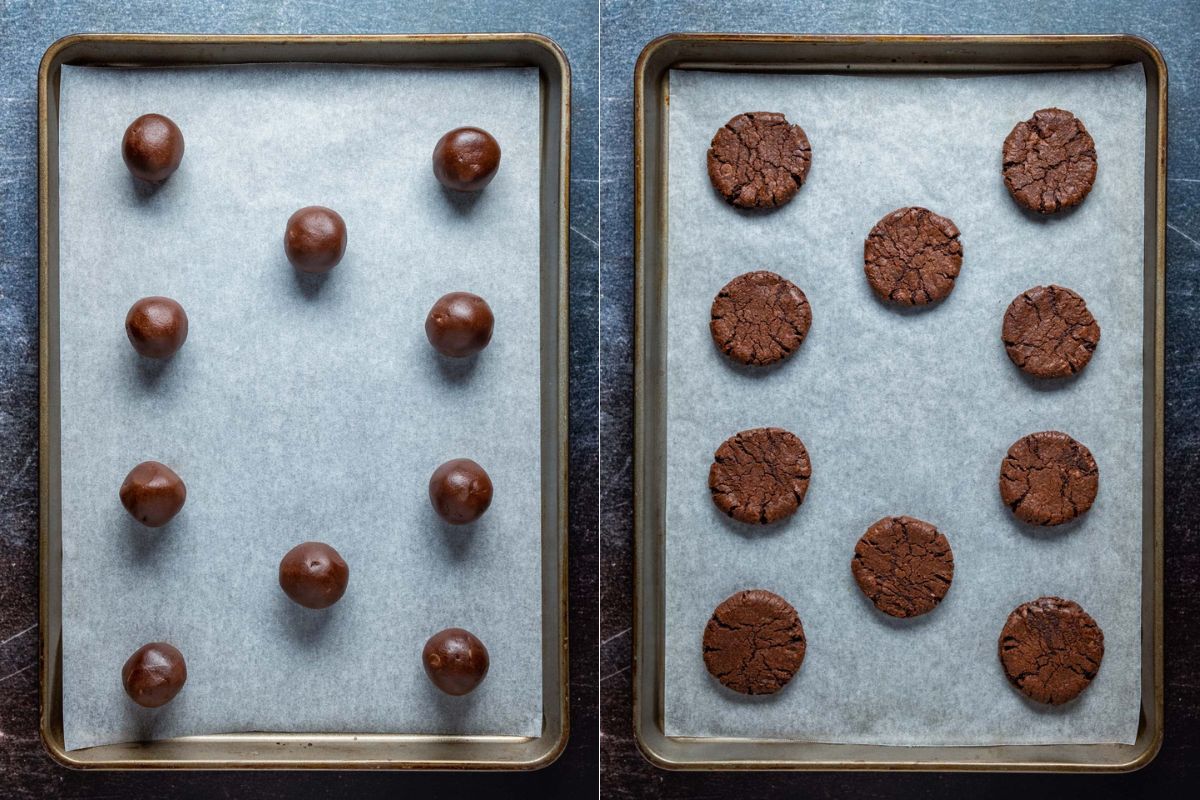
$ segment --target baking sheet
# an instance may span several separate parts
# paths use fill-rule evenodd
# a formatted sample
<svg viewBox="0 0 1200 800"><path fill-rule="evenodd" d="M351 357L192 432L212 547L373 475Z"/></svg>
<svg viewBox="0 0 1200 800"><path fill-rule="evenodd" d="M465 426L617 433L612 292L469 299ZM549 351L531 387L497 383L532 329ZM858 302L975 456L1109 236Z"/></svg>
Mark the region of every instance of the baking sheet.
<svg viewBox="0 0 1200 800"><path fill-rule="evenodd" d="M67 749L135 739L236 731L345 732L538 735L541 725L538 84L537 69L451 70L291 65L121 70L63 66L60 115L60 237L64 734ZM488 128L503 146L502 167L486 191L474 198L443 193L430 172L430 153L441 133L465 123ZM349 589L338 605L319 613L292 605L276 584L279 558L293 545L310 538L330 542L351 565ZM469 363L441 361L424 339L424 316L438 296L457 289L485 296L497 317L489 349ZM181 169L155 193L135 188L120 158L120 138L131 119L150 110L171 116L183 129L187 149ZM346 219L349 244L344 261L324 279L297 277L282 253L283 228L291 211L308 204L329 205ZM452 624L470 629L486 643L492 660L488 678L472 695L451 699L431 687L419 655L429 635ZM425 486L435 466L452 457L472 457L488 469L496 494L488 513L470 529L444 527L430 508ZM131 302L151 293L173 296L188 310L191 331L184 349L160 370L137 359L124 336L123 318ZM118 672L126 657L144 642L163 639L178 645L188 661L189 683L171 704L154 712L137 708L123 694ZM168 527L153 531L131 522L116 497L128 469L149 458L176 468L188 486L188 505Z"/></svg>
<svg viewBox="0 0 1200 800"><path fill-rule="evenodd" d="M1138 65L1102 71L983 76L747 74L676 70L670 74L666 554L665 733L672 736L739 737L896 745L957 745L1134 742L1139 715L1142 492L1142 298L1145 78ZM1079 601L1106 632L1104 664L1090 688L1073 704L1049 709L1026 700L1007 683L996 654L998 634L1013 606L1048 593ZM728 691L707 674L701 657L701 632L714 607L736 590L758 587L776 591L798 608L809 642L799 675L776 696L747 698ZM766 214L735 210L714 193L704 160L710 138L732 115L750 110L778 110L805 128L814 152L808 181L790 205ZM854 584L849 567L855 541L876 518L904 513L933 522L949 537L957 562L954 583L938 610L912 621L879 614ZM906 312L877 302L862 273L863 240L880 216L905 205L921 205L952 218L963 233L964 263L953 294L938 307ZM736 431L765 424L785 427L805 440L814 469L805 503L790 520L768 528L747 527L723 517L708 498L707 472L717 445ZM1048 219L1024 213L1010 199L1000 175L1000 145L1015 123L1052 104L1075 111L1095 138L1100 164L1095 188L1080 208ZM812 304L813 326L801 349L779 367L758 371L732 366L714 347L707 328L712 297L732 276L754 269L772 269L799 284ZM1096 504L1080 522L1052 529L1029 528L1016 521L998 497L998 467L1009 445L1027 432L1062 429L1089 446L1101 469ZM1031 286L1055 282L1080 291L1102 327L1102 342L1081 377L1049 384L1026 379L1009 361L999 338L1002 314L1013 297Z"/></svg>

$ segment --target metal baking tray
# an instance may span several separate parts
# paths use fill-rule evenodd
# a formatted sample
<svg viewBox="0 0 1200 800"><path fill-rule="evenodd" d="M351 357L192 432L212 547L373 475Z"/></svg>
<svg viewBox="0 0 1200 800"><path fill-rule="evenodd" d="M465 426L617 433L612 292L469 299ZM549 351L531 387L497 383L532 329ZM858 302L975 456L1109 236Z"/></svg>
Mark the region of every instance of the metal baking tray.
<svg viewBox="0 0 1200 800"><path fill-rule="evenodd" d="M635 736L642 751L655 765L672 769L1093 771L1124 772L1142 767L1155 757L1163 737L1163 373L1165 252L1166 66L1155 46L1135 36L834 36L673 34L654 40L640 53L635 72L635 579L633 695ZM1144 67L1147 83L1145 180L1143 480L1142 697L1138 733L1134 744L907 747L746 738L666 736L663 722L665 597L666 371L667 112L671 69L806 73L998 73L1100 69L1136 62Z"/></svg>
<svg viewBox="0 0 1200 800"><path fill-rule="evenodd" d="M548 765L563 751L568 734L567 587L568 198L570 123L570 69L565 55L551 39L533 34L326 36L249 36L80 34L60 39L45 52L38 75L39 172L40 496L40 731L46 748L57 761L70 767L93 769L535 769ZM543 719L540 736L462 735L239 733L183 737L146 743L121 743L67 752L63 737L61 629L61 535L58 226L59 83L62 65L145 67L285 62L396 65L426 68L538 67L540 78L540 328L542 501L541 548Z"/></svg>

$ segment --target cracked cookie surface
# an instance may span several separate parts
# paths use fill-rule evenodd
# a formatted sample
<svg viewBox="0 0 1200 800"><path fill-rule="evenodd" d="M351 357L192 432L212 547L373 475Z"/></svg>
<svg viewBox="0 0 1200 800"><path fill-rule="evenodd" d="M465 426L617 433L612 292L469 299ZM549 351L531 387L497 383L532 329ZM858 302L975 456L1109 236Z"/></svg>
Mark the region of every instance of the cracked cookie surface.
<svg viewBox="0 0 1200 800"><path fill-rule="evenodd" d="M713 340L721 351L734 360L747 365L764 366L781 361L801 345L811 325L811 308L803 291L790 281L770 271L755 271L738 276L721 289L712 303L710 329Z"/></svg>
<svg viewBox="0 0 1200 800"><path fill-rule="evenodd" d="M908 516L884 517L872 524L857 542L851 564L852 573L860 589L880 611L895 617L905 618L917 616L933 610L943 599L952 583L954 568L953 554L947 538L931 524Z"/></svg>
<svg viewBox="0 0 1200 800"><path fill-rule="evenodd" d="M1081 203L1093 187L1097 169L1097 156L1094 141L1080 120L1068 111L1056 108L1047 108L1035 112L1033 117L1016 125L1003 143L1003 177L1009 192L1018 203L1028 209L1043 214L1050 214Z"/></svg>
<svg viewBox="0 0 1200 800"><path fill-rule="evenodd" d="M1032 287L1014 299L1005 313L1002 330L1002 339L1010 360L1023 371L1036 377L1045 378L1065 377L1079 372L1087 365L1100 339L1100 329L1081 296L1069 289L1056 285Z"/></svg>
<svg viewBox="0 0 1200 800"><path fill-rule="evenodd" d="M951 220L922 207L906 207L895 210L877 222L866 239L864 251L864 270L871 287L881 299L899 304L922 305L941 301L951 293L962 264L963 248L959 238L960 232Z"/></svg>
<svg viewBox="0 0 1200 800"><path fill-rule="evenodd" d="M1099 670L1104 652L1104 635L1096 622L1077 603L1048 595L1020 605L1009 616L999 638L998 646L1001 663L1010 682L1028 697L1040 703L1059 705L1074 699L1089 685Z"/></svg>
<svg viewBox="0 0 1200 800"><path fill-rule="evenodd" d="M811 162L811 147L803 128L789 123L783 114L771 112L749 112L735 116L714 135L707 156L708 173L715 189L731 204L738 207L764 209L781 206L790 201L805 181Z"/></svg>
<svg viewBox="0 0 1200 800"><path fill-rule="evenodd" d="M1002 499L1016 517L1027 523L1048 526L1067 522L1086 512L1094 502L1098 488L1098 467L1088 448L1065 433L1054 431L1045 431L1030 434L1016 441L1010 448L1001 465L999 484Z"/></svg>
<svg viewBox="0 0 1200 800"><path fill-rule="evenodd" d="M781 428L756 428L739 432L722 443L715 454L708 481L713 503L726 515L743 522L754 524L770 524L793 514L803 501L811 475L810 460L803 442L792 433Z"/></svg>
<svg viewBox="0 0 1200 800"><path fill-rule="evenodd" d="M716 679L731 690L750 695L772 694L780 690L794 677L805 657L806 641L801 621L795 609L783 598L767 590L753 589L739 592L729 597L716 608L703 633L703 657L707 669Z"/></svg>

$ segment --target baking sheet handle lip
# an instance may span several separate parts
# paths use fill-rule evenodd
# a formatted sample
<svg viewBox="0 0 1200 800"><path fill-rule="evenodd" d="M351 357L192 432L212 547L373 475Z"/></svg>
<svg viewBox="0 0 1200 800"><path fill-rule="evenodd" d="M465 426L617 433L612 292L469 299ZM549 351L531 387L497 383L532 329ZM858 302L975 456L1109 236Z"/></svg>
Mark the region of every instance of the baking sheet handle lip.
<svg viewBox="0 0 1200 800"><path fill-rule="evenodd" d="M643 165L645 153L644 127L646 74L652 59L664 46L681 41L810 42L814 43L892 41L954 42L991 41L1061 43L1108 42L1128 46L1142 55L1158 80L1158 211L1154 233L1158 239L1157 272L1158 326L1156 330L1157 407L1155 436L1158 448L1162 447L1163 361L1163 291L1166 265L1164 256L1166 147L1167 64L1160 50L1148 39L1134 34L907 36L866 36L691 33L673 32L654 38L640 52L634 68L634 125L635 225L634 448L646 423L644 400L637 388L644 383L645 283L642 240L646 216ZM644 565L639 544L645 534L641 504L644 468L636 451L634 455L634 639L632 671L634 741L642 755L653 765L667 770L827 770L848 769L871 770L928 770L1128 773L1144 768L1159 754L1164 738L1162 652L1162 597L1161 454L1156 460L1156 509L1154 558L1157 575L1154 614L1156 692L1154 702L1155 719L1151 735L1143 748L1127 761L1103 763L1075 762L1015 762L922 764L904 761L849 764L821 762L745 762L677 761L662 752L649 740L647 724L655 725L655 733L669 739L655 721L645 721L640 696L640 644L642 637L641 583Z"/></svg>
<svg viewBox="0 0 1200 800"><path fill-rule="evenodd" d="M560 282L559 357L560 382L558 393L562 425L566 418L569 393L569 309L570 119L572 76L569 59L557 41L538 33L380 35L376 36L338 35L206 35L76 33L63 36L47 47L38 68L39 226L39 726L39 737L46 754L64 767L80 771L143 769L345 769L337 763L286 761L231 762L219 760L127 761L83 761L69 754L52 718L51 688L48 682L52 643L47 639L48 613L46 598L50 542L46 526L49 515L48 468L48 410L49 370L47 346L48 322L48 231L49 176L47 168L48 126L48 96L52 73L56 75L73 47L91 42L117 42L135 38L143 41L209 43L248 43L267 39L283 43L341 40L348 42L378 41L467 42L483 39L531 42L548 53L554 62L561 89L560 112L559 244L557 269ZM355 766L376 769L531 771L547 767L562 755L569 739L568 566L567 481L569 433L564 424L559 446L563 472L559 500L564 514L558 524L561 555L559 561L561 646L556 648L562 676L559 731L553 739L546 740L544 751L525 761L364 762Z"/></svg>

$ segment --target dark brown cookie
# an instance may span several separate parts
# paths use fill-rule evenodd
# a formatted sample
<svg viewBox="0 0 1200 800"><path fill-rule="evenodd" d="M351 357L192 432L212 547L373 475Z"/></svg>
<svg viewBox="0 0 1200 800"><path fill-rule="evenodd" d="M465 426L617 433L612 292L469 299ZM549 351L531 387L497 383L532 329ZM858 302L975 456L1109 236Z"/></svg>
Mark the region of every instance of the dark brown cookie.
<svg viewBox="0 0 1200 800"><path fill-rule="evenodd" d="M713 186L728 202L737 207L766 209L781 206L790 201L805 181L811 162L811 148L803 128L789 123L783 114L768 112L752 112L736 115L714 135L707 155L708 171Z"/></svg>
<svg viewBox="0 0 1200 800"><path fill-rule="evenodd" d="M725 441L716 451L709 475L709 487L713 501L724 514L746 523L769 524L793 514L803 501L811 474L810 460L803 443L797 436L781 428L756 428L739 432Z"/></svg>
<svg viewBox="0 0 1200 800"><path fill-rule="evenodd" d="M1098 673L1104 653L1104 635L1096 622L1077 603L1048 595L1020 605L1009 616L1000 636L998 646L1000 660L1010 682L1027 696L1038 702L1055 705L1067 703L1083 692Z"/></svg>
<svg viewBox="0 0 1200 800"><path fill-rule="evenodd" d="M1041 378L1065 377L1081 371L1088 363L1100 339L1100 329L1081 296L1069 289L1055 285L1033 287L1013 300L1004 316L1002 338L1011 361L1026 373Z"/></svg>
<svg viewBox="0 0 1200 800"><path fill-rule="evenodd" d="M743 364L761 366L781 361L801 345L811 325L811 310L805 294L795 284L770 271L755 271L738 276L722 288L712 303L710 328L713 340L726 355Z"/></svg>
<svg viewBox="0 0 1200 800"><path fill-rule="evenodd" d="M884 517L872 524L857 542L851 564L852 573L859 587L880 611L899 618L913 617L929 612L941 602L951 585L954 569L953 553L945 536L929 523L908 516Z"/></svg>
<svg viewBox="0 0 1200 800"><path fill-rule="evenodd" d="M1097 169L1097 156L1094 141L1080 120L1069 112L1056 108L1047 108L1035 112L1033 117L1016 125L1005 140L1003 147L1003 175L1006 187L1017 202L1026 208L1044 214L1049 214L1081 203L1093 187Z"/></svg>
<svg viewBox="0 0 1200 800"><path fill-rule="evenodd" d="M950 294L962 265L963 248L959 239L960 233L952 221L922 207L906 207L895 210L881 219L872 229L865 242L864 270L871 287L881 299L905 305L922 305L941 301Z"/></svg>
<svg viewBox="0 0 1200 800"><path fill-rule="evenodd" d="M1016 517L1027 523L1046 526L1067 522L1086 512L1094 502L1098 488L1098 467L1088 448L1065 433L1054 431L1031 433L1017 441L1010 447L1001 467L999 482L1001 497Z"/></svg>
<svg viewBox="0 0 1200 800"><path fill-rule="evenodd" d="M703 656L707 670L725 686L740 693L752 695L776 693L791 680L799 669L805 657L806 641L801 621L795 609L784 599L769 591L754 589L739 592L729 597L716 608L703 633Z"/></svg>

